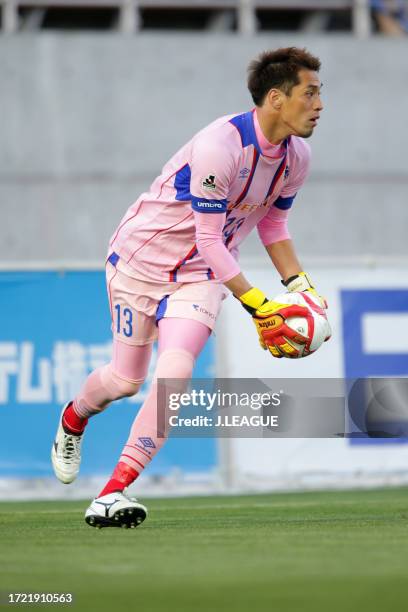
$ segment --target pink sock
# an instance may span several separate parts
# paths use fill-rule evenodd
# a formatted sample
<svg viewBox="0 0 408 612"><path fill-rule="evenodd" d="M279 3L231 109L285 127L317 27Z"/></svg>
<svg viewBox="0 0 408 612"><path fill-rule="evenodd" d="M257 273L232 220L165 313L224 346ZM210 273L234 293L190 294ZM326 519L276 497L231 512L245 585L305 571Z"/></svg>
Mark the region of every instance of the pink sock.
<svg viewBox="0 0 408 612"><path fill-rule="evenodd" d="M88 377L73 402L73 410L78 417L84 419L101 412L114 400L136 394L146 377L151 356L152 348L151 344L140 346L133 346L114 340L112 362L93 371Z"/></svg>
<svg viewBox="0 0 408 612"><path fill-rule="evenodd" d="M120 457L118 465L125 464L139 474L157 453L166 441L166 432L158 431L157 424L157 379L162 378L190 380L195 360L205 344L211 332L206 326L198 322L185 319L165 318L160 321L159 328L159 355L154 380L147 397L132 426L129 437ZM115 482L109 486L116 486Z"/></svg>
<svg viewBox="0 0 408 612"><path fill-rule="evenodd" d="M190 379L194 365L194 358L192 354L182 349L168 349L161 354L158 359L155 377L145 401L133 423L129 437L120 457L120 461L126 463L139 472L144 469L166 441L166 431L158 431L157 414L157 378Z"/></svg>
<svg viewBox="0 0 408 612"><path fill-rule="evenodd" d="M163 318L159 323L159 345L158 350L159 356L166 350L179 348L190 352L193 356L195 360L201 352L211 333L211 331L207 326L200 322L187 319L177 318ZM171 379L171 375L163 376Z"/></svg>

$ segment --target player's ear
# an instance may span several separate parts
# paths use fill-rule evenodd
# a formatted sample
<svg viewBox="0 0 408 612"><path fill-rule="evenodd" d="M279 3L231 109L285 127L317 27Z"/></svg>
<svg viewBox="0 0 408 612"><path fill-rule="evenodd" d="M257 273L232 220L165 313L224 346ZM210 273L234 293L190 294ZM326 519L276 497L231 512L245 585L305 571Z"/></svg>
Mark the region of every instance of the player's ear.
<svg viewBox="0 0 408 612"><path fill-rule="evenodd" d="M275 110L280 110L281 107L283 102L283 92L280 90L275 88L268 91L267 96L267 100L269 105Z"/></svg>

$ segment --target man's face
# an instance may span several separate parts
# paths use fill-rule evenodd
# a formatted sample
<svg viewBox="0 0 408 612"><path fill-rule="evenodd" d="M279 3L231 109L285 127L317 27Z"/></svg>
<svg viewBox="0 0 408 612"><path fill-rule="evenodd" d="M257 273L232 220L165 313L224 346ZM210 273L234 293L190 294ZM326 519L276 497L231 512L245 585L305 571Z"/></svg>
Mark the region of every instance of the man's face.
<svg viewBox="0 0 408 612"><path fill-rule="evenodd" d="M290 130L292 134L300 137L307 138L311 136L319 118L320 113L323 108L320 96L321 83L317 72L305 69L301 69L298 74L300 83L292 88L290 95L284 95L280 115L281 120Z"/></svg>

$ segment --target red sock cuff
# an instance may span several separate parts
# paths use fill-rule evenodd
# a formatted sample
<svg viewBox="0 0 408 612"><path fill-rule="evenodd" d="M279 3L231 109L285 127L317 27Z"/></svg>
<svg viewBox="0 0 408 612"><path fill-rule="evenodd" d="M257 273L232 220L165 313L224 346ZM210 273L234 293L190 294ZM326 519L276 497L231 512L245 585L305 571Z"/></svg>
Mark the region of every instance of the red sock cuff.
<svg viewBox="0 0 408 612"><path fill-rule="evenodd" d="M117 491L123 491L127 487L139 476L138 472L124 462L119 462L116 467L111 477L111 478L103 489L99 494L98 497Z"/></svg>
<svg viewBox="0 0 408 612"><path fill-rule="evenodd" d="M64 411L62 419L62 423L64 430L68 433L75 435L81 435L83 432L88 422L87 418L83 418L77 415L73 407L73 403L71 402Z"/></svg>

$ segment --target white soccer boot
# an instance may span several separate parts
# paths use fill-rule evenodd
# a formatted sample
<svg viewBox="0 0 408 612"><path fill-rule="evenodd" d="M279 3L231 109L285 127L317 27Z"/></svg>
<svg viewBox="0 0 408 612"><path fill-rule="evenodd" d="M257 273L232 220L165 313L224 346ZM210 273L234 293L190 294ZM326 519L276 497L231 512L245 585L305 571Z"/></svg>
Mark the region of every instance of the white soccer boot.
<svg viewBox="0 0 408 612"><path fill-rule="evenodd" d="M134 528L141 524L147 516L147 509L134 498L129 498L122 492L113 492L95 499L93 501L85 513L85 521L91 526L99 528L106 527L113 527Z"/></svg>
<svg viewBox="0 0 408 612"><path fill-rule="evenodd" d="M51 453L51 458L54 471L57 478L64 484L68 484L74 481L79 471L81 459L81 446L83 434L79 436L66 433L62 425L62 416L69 403L67 403L62 410L58 427Z"/></svg>

